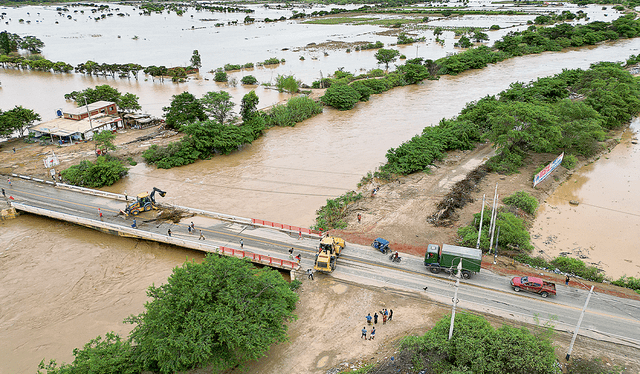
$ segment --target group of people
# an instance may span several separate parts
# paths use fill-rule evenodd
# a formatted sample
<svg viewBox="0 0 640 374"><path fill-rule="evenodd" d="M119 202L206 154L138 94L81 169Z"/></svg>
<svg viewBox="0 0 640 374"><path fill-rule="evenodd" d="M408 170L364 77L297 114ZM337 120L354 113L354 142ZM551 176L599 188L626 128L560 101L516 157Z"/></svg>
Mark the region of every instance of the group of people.
<svg viewBox="0 0 640 374"><path fill-rule="evenodd" d="M295 257L293 254L294 250L293 246L288 252L289 252L289 259L293 261L295 258L295 260L299 265L301 261L301 255L299 252Z"/></svg>
<svg viewBox="0 0 640 374"><path fill-rule="evenodd" d="M391 321L393 316L393 309L386 310L388 309L384 309L375 313L372 317L370 313L366 316L367 325L374 325L369 333L369 337L368 340L374 340L376 331L375 326L378 322L379 316L383 317L382 318L382 324L386 324L387 321ZM361 338L367 339L367 331L366 327L363 327L362 332Z"/></svg>
<svg viewBox="0 0 640 374"><path fill-rule="evenodd" d="M388 310L386 309L382 309L384 310L379 311L380 315L382 318L382 324L386 324L387 321L391 321L393 316L393 311L392 309ZM366 316L366 318L367 324L371 325L373 320L373 324L377 324L378 322L379 316L377 312L375 312L373 318L370 313Z"/></svg>

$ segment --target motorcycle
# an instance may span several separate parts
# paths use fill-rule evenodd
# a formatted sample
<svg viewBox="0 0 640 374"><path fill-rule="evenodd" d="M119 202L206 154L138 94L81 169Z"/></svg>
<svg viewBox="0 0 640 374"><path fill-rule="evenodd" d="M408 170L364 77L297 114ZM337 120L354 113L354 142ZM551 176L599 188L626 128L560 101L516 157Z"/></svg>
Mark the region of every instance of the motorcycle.
<svg viewBox="0 0 640 374"><path fill-rule="evenodd" d="M398 256L397 258L394 253L389 256L389 260L393 261L391 262L396 262L400 263L402 259L402 258Z"/></svg>

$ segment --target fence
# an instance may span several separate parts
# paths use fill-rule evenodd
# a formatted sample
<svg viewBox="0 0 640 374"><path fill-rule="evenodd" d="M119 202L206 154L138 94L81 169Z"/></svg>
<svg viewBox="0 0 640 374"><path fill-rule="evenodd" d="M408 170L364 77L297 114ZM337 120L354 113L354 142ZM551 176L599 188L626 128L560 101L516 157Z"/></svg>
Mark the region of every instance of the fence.
<svg viewBox="0 0 640 374"><path fill-rule="evenodd" d="M288 231L302 235L308 236L319 239L322 237L322 233L320 231L312 230L308 228L305 228L294 226L278 223L256 219L251 218L251 223L256 226L275 228Z"/></svg>

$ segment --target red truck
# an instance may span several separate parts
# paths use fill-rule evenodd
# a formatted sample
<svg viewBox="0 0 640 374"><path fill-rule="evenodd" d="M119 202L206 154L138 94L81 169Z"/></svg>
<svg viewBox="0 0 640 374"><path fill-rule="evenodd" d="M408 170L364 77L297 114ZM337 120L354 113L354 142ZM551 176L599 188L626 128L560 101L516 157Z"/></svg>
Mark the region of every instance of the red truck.
<svg viewBox="0 0 640 374"><path fill-rule="evenodd" d="M549 295L556 295L556 287L554 283L545 281L539 278L533 277L526 277L515 277L510 281L511 285L516 292L523 290L540 294L541 296L545 298Z"/></svg>

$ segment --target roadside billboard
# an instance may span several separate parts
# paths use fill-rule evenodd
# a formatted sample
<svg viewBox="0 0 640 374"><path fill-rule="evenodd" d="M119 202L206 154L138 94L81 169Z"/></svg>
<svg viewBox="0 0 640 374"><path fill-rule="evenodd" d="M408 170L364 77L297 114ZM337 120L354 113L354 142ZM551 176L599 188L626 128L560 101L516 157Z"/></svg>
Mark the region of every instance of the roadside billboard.
<svg viewBox="0 0 640 374"><path fill-rule="evenodd" d="M564 152L560 155L543 169L537 174L536 175L535 174L533 187L535 188L537 184L538 184L544 180L548 175L560 165L562 161L564 156Z"/></svg>

